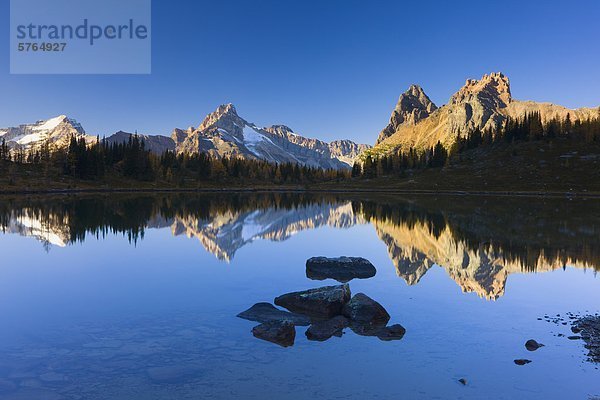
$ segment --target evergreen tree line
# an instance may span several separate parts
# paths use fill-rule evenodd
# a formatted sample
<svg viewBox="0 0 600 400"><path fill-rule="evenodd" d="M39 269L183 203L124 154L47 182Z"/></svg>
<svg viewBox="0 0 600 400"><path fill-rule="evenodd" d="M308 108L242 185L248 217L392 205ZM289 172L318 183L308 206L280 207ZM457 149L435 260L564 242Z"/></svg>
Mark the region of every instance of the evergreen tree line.
<svg viewBox="0 0 600 400"><path fill-rule="evenodd" d="M93 144L88 143L82 138L71 137L68 148L52 148L46 143L28 151L21 150L9 151L4 139L0 145L0 160L17 164L26 164L41 165L47 170L58 171L63 175L85 180L100 180L106 177L117 176L150 182L154 181L174 183L178 185L191 184L195 182L226 182L231 183L258 182L282 184L286 183L299 184L327 181L338 181L347 179L349 175L348 171L310 167L294 163L270 163L265 161L244 159L236 157L218 158L205 153L185 154L177 154L169 150L159 155L146 149L144 140L133 134L126 143L109 143L98 138Z"/></svg>
<svg viewBox="0 0 600 400"><path fill-rule="evenodd" d="M508 118L501 128L495 131L490 129L483 131L476 129L465 135L460 135L448 150L440 141L432 148L425 150L417 150L412 147L407 150L401 150L395 153L381 156L367 155L361 163L355 163L352 170L352 176L368 178L390 175L402 175L408 170L431 168L440 168L446 165L460 154L468 150L505 143L513 143L529 141L548 140L558 138L583 143L600 142L600 119L577 120L572 122L569 113L564 120L555 118L543 123L540 112L532 112L519 119Z"/></svg>

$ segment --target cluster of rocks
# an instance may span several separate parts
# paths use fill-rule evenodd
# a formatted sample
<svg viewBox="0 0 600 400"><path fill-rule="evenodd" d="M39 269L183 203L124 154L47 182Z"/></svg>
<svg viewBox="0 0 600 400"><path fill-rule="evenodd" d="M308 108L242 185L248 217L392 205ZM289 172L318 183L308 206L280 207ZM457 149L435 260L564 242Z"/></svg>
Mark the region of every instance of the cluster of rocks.
<svg viewBox="0 0 600 400"><path fill-rule="evenodd" d="M374 336L384 341L399 340L405 335L405 329L399 324L388 326L390 316L383 306L363 293L358 293L352 296L349 285L345 283L341 285L327 286L284 294L274 299L275 305L282 307L289 311L282 310L269 303L257 303L237 317L261 323L251 331L255 337L286 347L293 345L296 335L295 326L309 326L305 333L308 340L317 341L325 341L334 336L341 337L345 328L349 328L357 334L364 336ZM365 259L346 257L331 259L317 257L307 261L307 276L329 277L346 281L358 277L372 277L375 273L375 268Z"/></svg>
<svg viewBox="0 0 600 400"><path fill-rule="evenodd" d="M598 314L593 316L587 316L577 319L573 324L571 328L572 332L580 334L581 339L585 340L585 348L588 349L588 358L591 362L600 363L600 317Z"/></svg>
<svg viewBox="0 0 600 400"><path fill-rule="evenodd" d="M567 312L565 316L558 314L555 316L544 315L544 317L539 317L538 320L548 322L560 326L570 326L570 330L572 334L557 333L556 337L565 337L570 340L583 340L585 343L585 347L588 351L588 361L595 363L600 363L600 314L588 315L583 315L576 313Z"/></svg>

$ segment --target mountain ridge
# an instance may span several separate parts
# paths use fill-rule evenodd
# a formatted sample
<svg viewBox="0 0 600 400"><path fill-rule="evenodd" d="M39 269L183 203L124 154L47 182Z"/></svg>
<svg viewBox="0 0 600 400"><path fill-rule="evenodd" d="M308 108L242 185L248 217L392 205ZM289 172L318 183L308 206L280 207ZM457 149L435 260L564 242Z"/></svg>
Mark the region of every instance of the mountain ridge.
<svg viewBox="0 0 600 400"><path fill-rule="evenodd" d="M523 101L512 98L509 77L499 72L484 75L480 80L468 79L462 87L451 96L448 103L429 112L423 113L424 104L420 102L413 103L405 101L414 85L400 97L399 101L392 113L389 124L379 135L374 147L361 155L361 160L367 155L377 156L399 151L406 151L410 148L417 150L424 150L434 147L438 141L448 149L460 138L464 138L475 129L497 131L510 119L523 118L527 113L539 112L543 123L555 118L565 121L568 115L571 121L600 118L600 107L571 109L548 102ZM423 117L416 120L397 118L415 114ZM421 98L427 95L422 91Z"/></svg>
<svg viewBox="0 0 600 400"><path fill-rule="evenodd" d="M197 128L190 127L185 130L176 127L169 136L131 133L120 130L104 139L108 144L125 143L136 134L144 142L146 149L158 154L168 151L191 154L206 153L216 158L235 157L268 161L274 163L297 163L308 166L326 169L350 169L356 157L370 146L343 139L328 143L318 139L307 138L296 133L290 128L284 125L274 125L262 128L241 118L233 104L223 104L207 115ZM72 135L91 144L97 140L96 136L88 135L78 122L64 115L46 120L40 120L33 124L23 124L18 127L0 129L0 141L4 140L11 151L27 151L40 147L45 143L50 143L54 147L67 148Z"/></svg>

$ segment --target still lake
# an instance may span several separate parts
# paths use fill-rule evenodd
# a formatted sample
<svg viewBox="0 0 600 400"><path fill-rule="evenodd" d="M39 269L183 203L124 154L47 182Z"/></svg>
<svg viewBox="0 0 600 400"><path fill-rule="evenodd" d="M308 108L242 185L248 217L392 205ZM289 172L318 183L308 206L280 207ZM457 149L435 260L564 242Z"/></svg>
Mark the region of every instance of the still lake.
<svg viewBox="0 0 600 400"><path fill-rule="evenodd" d="M600 200L447 196L401 196L272 194L222 194L108 195L4 197L0 199L0 399L392 399L590 399L600 396L600 369L588 359L582 340L570 340L570 314L585 315L600 312ZM391 316L390 324L400 324L407 330L402 340L384 341L345 329L344 335L321 342L307 340L304 327L296 327L295 344L286 348L253 337L251 330L257 323L235 317L257 302L269 302L287 292L338 284L332 280L307 279L305 260L315 256L343 256L365 257L378 269L374 278L349 281L352 293L362 292L382 304ZM546 345L533 353L524 348L529 338ZM516 366L514 359L531 359L528 365Z"/></svg>

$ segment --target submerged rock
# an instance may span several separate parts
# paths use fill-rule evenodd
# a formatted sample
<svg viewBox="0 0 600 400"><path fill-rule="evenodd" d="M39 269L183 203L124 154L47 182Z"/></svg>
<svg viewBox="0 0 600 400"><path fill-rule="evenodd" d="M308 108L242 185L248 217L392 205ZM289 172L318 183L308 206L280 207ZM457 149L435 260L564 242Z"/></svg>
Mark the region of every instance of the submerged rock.
<svg viewBox="0 0 600 400"><path fill-rule="evenodd" d="M297 292L288 293L278 297L274 301L276 305L283 307L293 312L310 316L322 318L330 318L341 314L344 306L350 299L351 293L348 284L343 285L329 286Z"/></svg>
<svg viewBox="0 0 600 400"><path fill-rule="evenodd" d="M147 369L146 372L149 378L155 383L163 384L166 383L180 383L191 379L199 375L199 369L184 365L173 365L169 366L152 367Z"/></svg>
<svg viewBox="0 0 600 400"><path fill-rule="evenodd" d="M323 321L319 321L314 323L307 329L306 334L308 340L319 341L323 341L327 340L333 336L341 337L344 328L348 327L349 323L348 319L343 316L339 315L329 320Z"/></svg>
<svg viewBox="0 0 600 400"><path fill-rule="evenodd" d="M288 347L294 345L295 335L296 333L294 324L288 321L275 321L261 324L253 328L252 331L253 335L257 338L277 344L283 347Z"/></svg>
<svg viewBox="0 0 600 400"><path fill-rule="evenodd" d="M385 326L389 320L390 316L382 305L362 293L358 293L352 297L352 299L346 304L344 306L342 311L343 315L347 317L355 324L366 325L364 324L373 325L381 325Z"/></svg>
<svg viewBox="0 0 600 400"><path fill-rule="evenodd" d="M398 340L402 339L406 332L406 330L403 326L399 324L388 326L380 330L376 335L380 340L385 341L389 341Z"/></svg>
<svg viewBox="0 0 600 400"><path fill-rule="evenodd" d="M363 258L357 257L340 257L336 258L318 257L313 257L306 261L306 276L311 279L316 280L333 279L343 283L348 282L353 279L366 279L375 276L376 270L372 263Z"/></svg>
<svg viewBox="0 0 600 400"><path fill-rule="evenodd" d="M520 366L525 365L532 362L531 360L525 359L515 359L514 362L515 364Z"/></svg>
<svg viewBox="0 0 600 400"><path fill-rule="evenodd" d="M308 326L310 323L310 319L305 316L281 310L269 303L263 302L261 303L257 303L247 310L237 315L240 318L262 323L275 322L289 321L298 326Z"/></svg>
<svg viewBox="0 0 600 400"><path fill-rule="evenodd" d="M526 349L529 351L534 351L540 348L540 347L544 347L544 345L540 343L533 339L529 339L525 344Z"/></svg>
<svg viewBox="0 0 600 400"><path fill-rule="evenodd" d="M467 380L465 378L461 378L457 381L463 385L467 385Z"/></svg>

